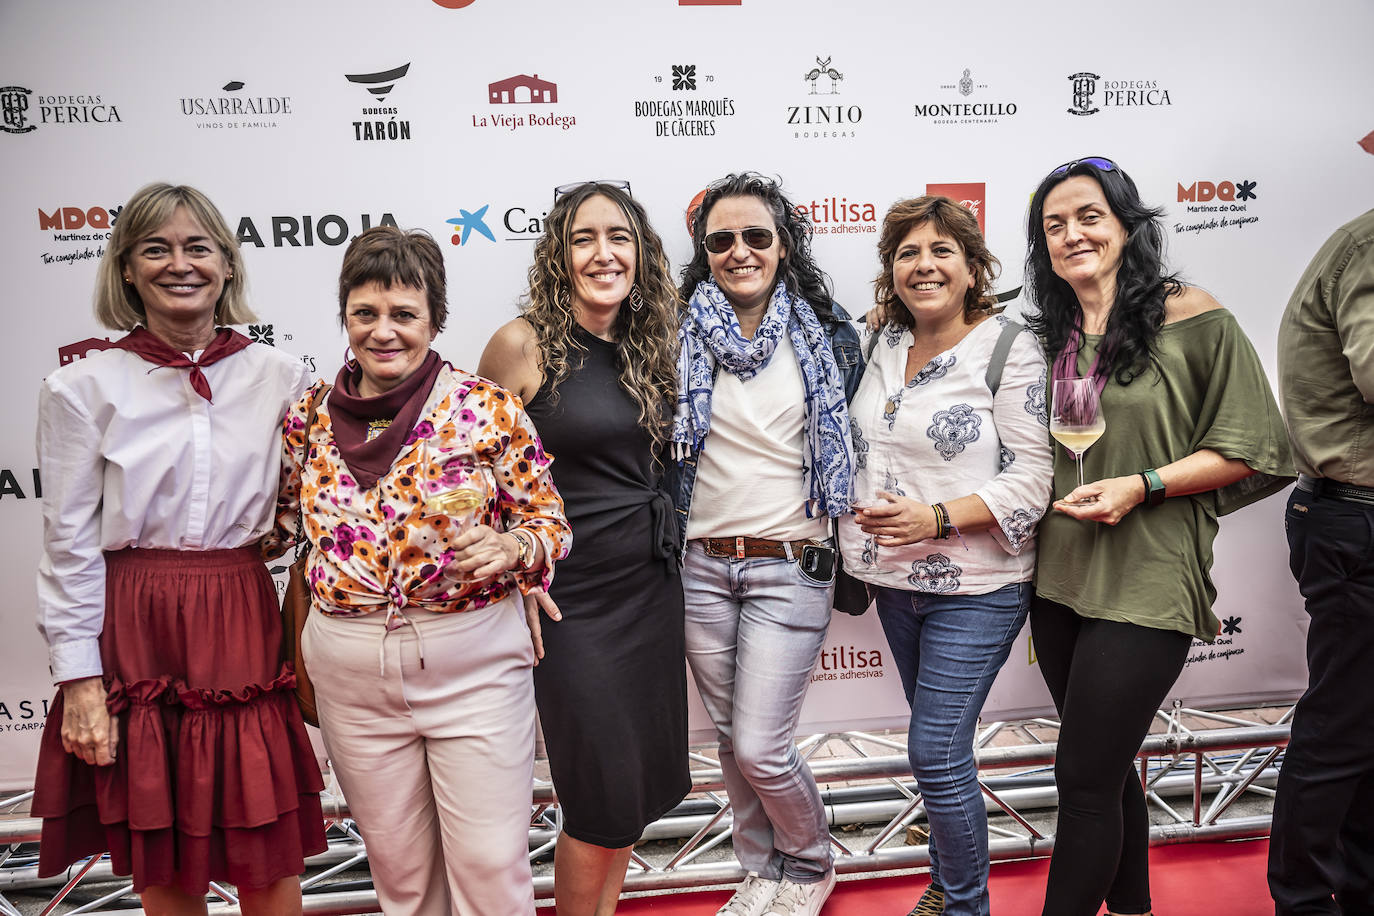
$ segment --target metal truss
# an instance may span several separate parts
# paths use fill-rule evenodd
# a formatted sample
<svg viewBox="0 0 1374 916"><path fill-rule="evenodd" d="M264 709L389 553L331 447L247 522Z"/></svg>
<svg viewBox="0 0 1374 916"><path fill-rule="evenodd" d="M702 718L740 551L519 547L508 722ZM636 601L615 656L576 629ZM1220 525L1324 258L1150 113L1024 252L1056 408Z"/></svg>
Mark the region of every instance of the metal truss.
<svg viewBox="0 0 1374 916"><path fill-rule="evenodd" d="M1152 845L1268 836L1270 815L1225 816L1244 795L1271 799L1279 761L1288 740L1291 708L1272 726L1226 714L1178 707L1158 712L1159 730L1147 738L1138 755L1139 774L1148 800L1163 822L1151 828ZM845 732L811 736L798 743L823 789L838 873L852 875L929 865L928 846L910 840L923 838L924 801L911 777L904 741L881 735ZM1056 743L1046 738L1059 727L1056 720L1036 719L987 724L976 741L979 781L990 816L990 853L994 861L1049 855L1054 838L1035 826L1057 802L1052 771ZM625 892L711 886L742 880L745 872L732 857L717 850L730 839L731 813L718 763L705 753L690 754L694 793L666 817L649 826L633 857L624 887ZM130 883L74 908L63 902L79 883L116 882L106 857L90 859L56 878L39 879L32 844L38 840L39 821L11 814L29 801L31 792L0 800L0 916L20 916L5 894L20 890L53 894L43 913L133 913L126 899L121 909L101 909L132 895ZM321 890L332 877L366 863L366 848L338 789L331 783L323 797L330 834L329 851L308 860L303 885L306 914L358 914L379 912L373 889ZM552 854L561 828L561 813L550 783L536 781L532 797L530 855L533 861ZM211 913L238 914L237 899L230 889L212 884ZM536 898L552 899L552 876L535 877Z"/></svg>

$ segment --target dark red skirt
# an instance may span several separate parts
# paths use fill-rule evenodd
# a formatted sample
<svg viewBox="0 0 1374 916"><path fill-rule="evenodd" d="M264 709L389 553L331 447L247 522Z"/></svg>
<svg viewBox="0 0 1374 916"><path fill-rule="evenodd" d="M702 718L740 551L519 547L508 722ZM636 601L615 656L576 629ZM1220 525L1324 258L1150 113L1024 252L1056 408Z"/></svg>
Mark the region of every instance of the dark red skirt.
<svg viewBox="0 0 1374 916"><path fill-rule="evenodd" d="M304 870L304 858L326 849L319 793L324 785L292 691L295 674L280 659L281 620L275 588L255 548L195 551L129 549L107 553L106 613L100 641L108 708L121 734L115 764L94 768L62 749L63 703L60 689L46 722L40 750L32 812L43 819L39 877L55 875L81 858L109 851L114 873L133 876L134 890L172 885L192 894L204 894L211 879L257 889Z"/></svg>

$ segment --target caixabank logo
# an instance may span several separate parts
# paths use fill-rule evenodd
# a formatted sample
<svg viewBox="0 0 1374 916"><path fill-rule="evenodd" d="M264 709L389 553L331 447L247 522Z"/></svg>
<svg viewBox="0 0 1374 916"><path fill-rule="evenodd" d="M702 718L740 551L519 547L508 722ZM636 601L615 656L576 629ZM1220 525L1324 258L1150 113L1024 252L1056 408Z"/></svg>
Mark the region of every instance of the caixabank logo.
<svg viewBox="0 0 1374 916"><path fill-rule="evenodd" d="M1182 205L1185 217L1173 225L1175 232L1197 234L1222 230L1241 229L1259 223L1260 217L1254 210L1260 197L1258 190L1259 181L1251 179L1212 179L1177 181L1177 202Z"/></svg>
<svg viewBox="0 0 1374 916"><path fill-rule="evenodd" d="M217 92L181 97L179 101L179 114L198 129L269 129L278 127L294 114L291 96L262 91L240 80L231 80L222 85Z"/></svg>
<svg viewBox="0 0 1374 916"><path fill-rule="evenodd" d="M976 80L972 68L964 68L959 79L937 85L934 99L928 98L914 103L914 116L918 121L937 126L996 124L1017 114L1019 107L1016 101L994 95L987 84Z"/></svg>
<svg viewBox="0 0 1374 916"><path fill-rule="evenodd" d="M483 247L489 242L503 241L532 243L542 235L549 207L524 204L503 207L489 203L484 203L479 206L458 207L456 216L445 219L445 230L452 245L460 248Z"/></svg>
<svg viewBox="0 0 1374 916"><path fill-rule="evenodd" d="M786 123L794 139L803 140L834 139L853 139L863 116L862 108L843 94L845 74L835 66L830 55L816 55L813 62L800 76L806 88L805 96L797 103L786 107Z"/></svg>
<svg viewBox="0 0 1374 916"><path fill-rule="evenodd" d="M122 206L77 206L67 205L37 209L37 228L44 238L44 243L39 255L43 265L69 265L85 261L96 261L103 255L104 249Z"/></svg>
<svg viewBox="0 0 1374 916"><path fill-rule="evenodd" d="M652 125L653 136L660 138L716 137L722 123L736 115L734 100L720 92L715 74L706 71L695 63L670 64L668 72L660 72L650 75L656 93L665 89L669 92L656 98L637 99L633 103L633 117L647 126Z"/></svg>
<svg viewBox="0 0 1374 916"><path fill-rule="evenodd" d="M96 127L123 123L117 107L103 95L83 92L47 94L16 85L0 87L0 130L13 134L29 133L47 125L84 126Z"/></svg>
<svg viewBox="0 0 1374 916"><path fill-rule="evenodd" d="M364 89L371 99L360 107L360 119L352 121L355 141L407 141L412 139L412 125L410 119L401 117L401 112L395 103L388 103L387 99L397 88L398 83L408 74L411 64L407 63L392 68L371 72L345 74L346 80Z"/></svg>
<svg viewBox="0 0 1374 916"><path fill-rule="evenodd" d="M496 239L487 222L487 215L491 207L489 203L470 209L458 208L458 216L445 220L451 231L450 243L455 246L464 247L476 238L483 238L493 243Z"/></svg>
<svg viewBox="0 0 1374 916"><path fill-rule="evenodd" d="M536 72L529 74L520 73L488 83L486 89L488 109L471 113L471 126L475 128L522 133L530 130L553 129L569 130L577 126L576 116L557 107L560 103L558 83L542 77Z"/></svg>
<svg viewBox="0 0 1374 916"><path fill-rule="evenodd" d="M1095 72L1080 71L1068 76L1072 86L1072 103L1066 113L1077 116L1093 116L1106 109L1135 109L1172 106L1170 91L1153 78L1104 78Z"/></svg>

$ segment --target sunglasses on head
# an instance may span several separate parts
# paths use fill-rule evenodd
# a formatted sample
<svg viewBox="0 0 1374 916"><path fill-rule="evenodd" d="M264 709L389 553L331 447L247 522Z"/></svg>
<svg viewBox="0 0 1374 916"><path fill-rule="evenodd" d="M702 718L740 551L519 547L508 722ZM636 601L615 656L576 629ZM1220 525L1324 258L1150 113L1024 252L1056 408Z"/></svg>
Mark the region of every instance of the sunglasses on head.
<svg viewBox="0 0 1374 916"><path fill-rule="evenodd" d="M555 202L563 196L587 185L595 184L608 186L615 189L624 191L627 195L632 193L629 180L615 179L595 179L575 182L554 187L554 198Z"/></svg>
<svg viewBox="0 0 1374 916"><path fill-rule="evenodd" d="M1077 165L1084 164L1092 166L1103 172L1113 171L1117 168L1116 164L1110 160L1103 157L1084 157L1064 164L1052 171L1049 177L1055 177L1066 173Z"/></svg>
<svg viewBox="0 0 1374 916"><path fill-rule="evenodd" d="M755 250L766 250L772 247L775 236L772 230L761 227L752 227L741 230L721 230L705 234L704 246L711 254L721 254L731 250L735 245L735 237L740 236L748 247Z"/></svg>

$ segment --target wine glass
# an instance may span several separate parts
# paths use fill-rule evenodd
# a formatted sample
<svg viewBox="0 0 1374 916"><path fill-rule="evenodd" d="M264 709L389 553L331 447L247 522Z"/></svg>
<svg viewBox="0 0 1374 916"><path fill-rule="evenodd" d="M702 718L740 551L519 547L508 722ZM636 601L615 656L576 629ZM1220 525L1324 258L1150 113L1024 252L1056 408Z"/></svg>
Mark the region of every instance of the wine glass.
<svg viewBox="0 0 1374 916"><path fill-rule="evenodd" d="M906 495L899 487L897 479L888 469L883 468L880 473L875 473L876 469L870 471L872 477L882 478L882 486L874 489L870 498L857 495L851 502L851 508L856 511L862 509L873 508L884 504L889 501L878 495L882 491L898 495ZM877 569L879 548L876 537L865 533L862 537L861 557L863 567L867 569Z"/></svg>
<svg viewBox="0 0 1374 916"><path fill-rule="evenodd" d="M1054 379L1050 425L1051 435L1073 455L1076 461L1078 484L1080 488L1084 485L1082 458L1085 451L1101 437L1105 430L1105 419L1101 409L1099 389L1095 377L1069 377Z"/></svg>
<svg viewBox="0 0 1374 916"><path fill-rule="evenodd" d="M444 463L438 477L424 482L423 486L426 494L424 504L426 513L447 516L453 521L455 533L465 532L479 523L495 492L490 467L480 460L465 431L461 435L466 447ZM477 581L459 577L454 577L456 581Z"/></svg>

